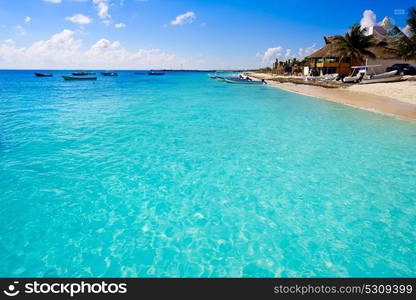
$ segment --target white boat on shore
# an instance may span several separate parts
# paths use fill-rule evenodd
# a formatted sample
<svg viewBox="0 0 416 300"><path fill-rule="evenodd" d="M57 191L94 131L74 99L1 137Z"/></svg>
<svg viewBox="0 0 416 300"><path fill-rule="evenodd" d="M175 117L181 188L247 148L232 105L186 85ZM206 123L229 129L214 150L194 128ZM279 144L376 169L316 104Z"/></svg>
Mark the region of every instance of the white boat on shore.
<svg viewBox="0 0 416 300"><path fill-rule="evenodd" d="M356 83L361 82L359 81L363 78L364 74L360 73L357 73L359 74L347 76L342 79L343 82L346 83Z"/></svg>
<svg viewBox="0 0 416 300"><path fill-rule="evenodd" d="M352 69L351 75L343 78L344 83L359 83L363 84L376 83L396 82L402 80L402 75L398 74L398 70L393 70L393 71L376 74L374 67L378 67L381 65L367 65L365 66L355 66L351 67Z"/></svg>
<svg viewBox="0 0 416 300"><path fill-rule="evenodd" d="M317 76L307 76L305 79L305 81L311 81L324 80L328 81L335 80L337 79L339 74L337 73L330 73L332 74L328 74Z"/></svg>
<svg viewBox="0 0 416 300"><path fill-rule="evenodd" d="M402 75L398 75L398 70L393 70L393 71L377 74L364 75L364 76L361 81L362 84L374 83L393 82L401 81L402 79Z"/></svg>

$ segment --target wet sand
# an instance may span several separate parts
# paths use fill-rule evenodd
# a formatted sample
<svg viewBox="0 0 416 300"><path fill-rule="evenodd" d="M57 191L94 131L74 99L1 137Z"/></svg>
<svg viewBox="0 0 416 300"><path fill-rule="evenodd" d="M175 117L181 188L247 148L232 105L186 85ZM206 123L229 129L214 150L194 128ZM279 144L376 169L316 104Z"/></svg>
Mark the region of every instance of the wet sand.
<svg viewBox="0 0 416 300"><path fill-rule="evenodd" d="M265 79L269 85L274 87L308 96L335 102L374 112L396 117L402 119L416 121L416 99L413 104L413 94L410 93L410 98L405 101L400 101L391 97L388 97L380 94L383 89L371 86L380 85L374 84L351 86L353 88L327 88L315 86L287 83L281 83L271 80L269 76L265 78L259 74L250 73L249 76L259 79ZM405 84L410 86L412 91L416 86L416 82L400 82L396 83L387 83L381 85L388 85L384 89L391 90L390 94L394 95L394 90L391 85L398 84ZM401 89L401 87L393 87L396 89ZM403 93L409 93L408 89ZM379 94L375 93L374 90L378 92Z"/></svg>

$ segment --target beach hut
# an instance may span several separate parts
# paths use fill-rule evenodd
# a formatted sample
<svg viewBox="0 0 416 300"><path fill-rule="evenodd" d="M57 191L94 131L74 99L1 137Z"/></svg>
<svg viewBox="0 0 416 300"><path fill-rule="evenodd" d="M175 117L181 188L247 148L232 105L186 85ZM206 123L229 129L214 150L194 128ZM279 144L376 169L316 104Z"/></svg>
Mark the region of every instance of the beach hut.
<svg viewBox="0 0 416 300"><path fill-rule="evenodd" d="M368 48L368 50L375 54L376 58L368 58L364 61L355 61L351 62L349 57L341 58L334 45L334 36L324 36L325 45L307 57L309 61L309 68L313 74L325 74L338 73L341 75L345 75L349 74L351 65L362 65L367 63L369 65L379 65L374 69L378 73L385 72L386 68L394 64L401 64L406 63L415 64L415 61L405 61L391 52L387 51L383 44L391 44L394 39L398 35L405 34L402 32L397 32L394 28L389 17L385 17L381 23L367 28L367 35L372 35L377 46Z"/></svg>
<svg viewBox="0 0 416 300"><path fill-rule="evenodd" d="M330 36L324 36L325 45L321 48L307 57L309 61L309 66L312 71L317 74L328 74L337 73L343 75L348 75L350 71L351 62L349 57L345 57L341 59L334 46L333 41L334 37ZM357 64L362 64L362 62L354 62Z"/></svg>

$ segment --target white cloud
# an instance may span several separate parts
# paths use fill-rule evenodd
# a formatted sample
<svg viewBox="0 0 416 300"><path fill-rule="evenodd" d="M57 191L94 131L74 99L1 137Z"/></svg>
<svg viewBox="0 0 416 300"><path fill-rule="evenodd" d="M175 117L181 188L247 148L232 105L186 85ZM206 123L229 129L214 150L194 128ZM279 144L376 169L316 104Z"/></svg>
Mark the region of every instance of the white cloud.
<svg viewBox="0 0 416 300"><path fill-rule="evenodd" d="M260 58L263 66L270 66L274 63L276 59L283 60L291 59L293 58L302 59L316 51L315 46L316 46L315 42L314 44L304 49L305 48L299 48L296 54L294 54L290 48L285 48L281 46L277 46L272 48L268 48L263 55L258 53L255 55Z"/></svg>
<svg viewBox="0 0 416 300"><path fill-rule="evenodd" d="M109 13L109 0L93 0L93 3L96 5L98 13L98 16L103 19L108 18L112 17L111 16Z"/></svg>
<svg viewBox="0 0 416 300"><path fill-rule="evenodd" d="M196 18L196 14L194 12L190 11L183 14L179 15L173 20L171 22L172 25L180 25L189 24L193 22Z"/></svg>
<svg viewBox="0 0 416 300"><path fill-rule="evenodd" d="M368 28L373 26L376 25L376 14L371 10L366 10L363 12L363 16L360 22L361 28Z"/></svg>
<svg viewBox="0 0 416 300"><path fill-rule="evenodd" d="M57 4L62 2L62 0L43 0L44 2L48 2Z"/></svg>
<svg viewBox="0 0 416 300"><path fill-rule="evenodd" d="M31 22L31 17L27 16L24 18L25 23L26 22L27 23Z"/></svg>
<svg viewBox="0 0 416 300"><path fill-rule="evenodd" d="M298 53L297 57L301 59L302 59L307 56L308 56L314 52L316 51L316 43L314 43L314 44L306 48L305 49L301 48L298 49Z"/></svg>
<svg viewBox="0 0 416 300"><path fill-rule="evenodd" d="M289 59L289 58L293 57L292 52L292 50L290 49L286 49L285 56L284 55L285 59Z"/></svg>
<svg viewBox="0 0 416 300"><path fill-rule="evenodd" d="M81 40L76 40L74 37L75 32L67 29L66 29L61 32L53 35L49 40L44 41L42 40L34 43L28 50L35 52L38 50L45 51L45 53L50 53L55 50L62 51L74 51L80 49L82 42Z"/></svg>
<svg viewBox="0 0 416 300"><path fill-rule="evenodd" d="M66 20L67 20L74 23L83 25L88 24L89 24L93 21L89 17L82 14L76 14L71 17L67 17Z"/></svg>
<svg viewBox="0 0 416 300"><path fill-rule="evenodd" d="M83 47L83 42L75 37L76 32L66 29L61 32L54 35L47 40L38 41L27 47L17 47L11 41L0 43L0 68L37 69L76 69L80 68L91 69L137 69L178 67L182 65L186 67L200 67L203 61L190 58L184 59L180 58L173 54L164 52L159 49L140 49L133 51L128 50L121 45L118 41L111 41L107 39L101 39L89 47Z"/></svg>
<svg viewBox="0 0 416 300"><path fill-rule="evenodd" d="M18 33L18 34L23 36L27 34L27 33L23 27L19 25L15 27Z"/></svg>
<svg viewBox="0 0 416 300"><path fill-rule="evenodd" d="M126 24L122 23L118 23L114 25L116 28L122 28L126 27Z"/></svg>
<svg viewBox="0 0 416 300"><path fill-rule="evenodd" d="M11 38L4 40L4 43L11 45L14 45L15 43L16 42L12 39Z"/></svg>
<svg viewBox="0 0 416 300"><path fill-rule="evenodd" d="M98 41L93 45L91 47L92 50L103 49L116 49L120 47L120 43L118 41L114 42L112 42L108 40L103 38Z"/></svg>
<svg viewBox="0 0 416 300"><path fill-rule="evenodd" d="M278 46L273 48L268 48L262 57L262 64L268 66L266 65L271 65L276 59L277 58L281 57L282 52L283 48L282 46ZM257 56L261 56L260 57L262 56L258 54Z"/></svg>

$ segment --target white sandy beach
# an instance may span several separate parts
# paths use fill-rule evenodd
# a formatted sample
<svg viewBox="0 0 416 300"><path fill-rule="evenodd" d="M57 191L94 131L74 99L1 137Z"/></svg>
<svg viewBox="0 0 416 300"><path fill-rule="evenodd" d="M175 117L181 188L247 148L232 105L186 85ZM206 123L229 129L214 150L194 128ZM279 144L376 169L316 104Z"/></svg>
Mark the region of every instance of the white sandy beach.
<svg viewBox="0 0 416 300"><path fill-rule="evenodd" d="M416 81L405 81L390 83L360 84L352 85L347 87L331 88L326 88L317 86L289 83L280 83L274 80L276 75L257 73L248 73L248 76L259 79L265 79L269 85L289 91L330 101L336 102L355 107L408 120L416 121Z"/></svg>
<svg viewBox="0 0 416 300"><path fill-rule="evenodd" d="M393 98L399 101L405 102L416 105L416 81L401 81L403 82L387 83L365 84L360 84L352 85L346 89L353 91L369 93L375 95Z"/></svg>

